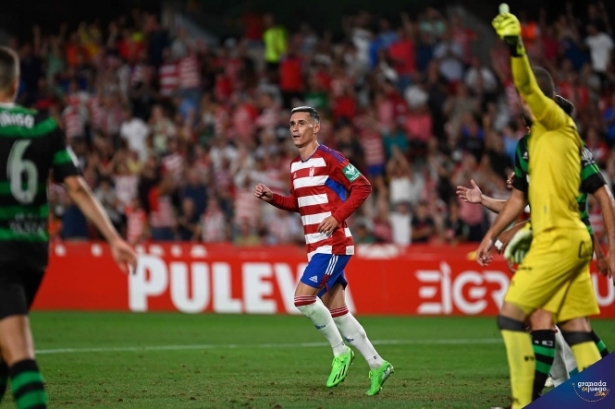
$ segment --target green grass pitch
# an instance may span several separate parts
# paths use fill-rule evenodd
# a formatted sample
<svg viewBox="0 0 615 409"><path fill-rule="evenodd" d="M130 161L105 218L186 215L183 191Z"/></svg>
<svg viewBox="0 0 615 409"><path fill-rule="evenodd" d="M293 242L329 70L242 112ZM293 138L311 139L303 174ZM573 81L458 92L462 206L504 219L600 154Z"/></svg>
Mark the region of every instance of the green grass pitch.
<svg viewBox="0 0 615 409"><path fill-rule="evenodd" d="M272 408L279 409L302 408L344 409L377 408L487 408L493 405L508 404L509 387L504 347L493 318L466 317L358 317L383 357L393 363L396 373L389 379L379 397L365 396L368 385L368 368L359 353L345 382L333 389L324 388L332 358L330 349L308 320L301 316L208 315L101 313L64 313L36 312L31 316L39 362L49 390L51 408ZM595 319L594 327L609 347L615 348L615 326L613 321ZM12 399L8 393L0 408L14 408Z"/></svg>

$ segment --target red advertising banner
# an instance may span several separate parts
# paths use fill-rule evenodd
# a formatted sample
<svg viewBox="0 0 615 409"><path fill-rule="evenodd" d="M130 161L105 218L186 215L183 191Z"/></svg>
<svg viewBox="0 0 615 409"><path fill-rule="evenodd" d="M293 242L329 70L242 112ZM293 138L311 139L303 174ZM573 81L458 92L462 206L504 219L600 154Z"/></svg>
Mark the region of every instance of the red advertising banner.
<svg viewBox="0 0 615 409"><path fill-rule="evenodd" d="M68 310L131 311L136 312L161 311L268 314L296 314L293 295L296 284L307 262L304 249L295 247L235 247L231 245L153 244L139 248L139 266L133 275L125 275L117 268L105 243L52 243L49 269L33 308L40 310ZM360 314L399 315L496 315L507 289L511 275L504 260L498 257L487 267L480 267L470 255L476 246L443 247L431 246L413 246L406 248L384 245L360 245L347 270L349 308ZM615 288L609 280L592 271L592 278L603 317L615 318Z"/></svg>

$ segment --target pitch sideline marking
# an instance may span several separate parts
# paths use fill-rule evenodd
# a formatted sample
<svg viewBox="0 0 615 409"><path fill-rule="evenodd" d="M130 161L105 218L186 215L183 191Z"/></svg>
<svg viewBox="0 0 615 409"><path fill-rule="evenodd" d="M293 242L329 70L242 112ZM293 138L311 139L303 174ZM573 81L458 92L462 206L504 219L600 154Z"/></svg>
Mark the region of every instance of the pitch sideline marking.
<svg viewBox="0 0 615 409"><path fill-rule="evenodd" d="M183 345L150 346L132 347L112 347L90 348L75 348L47 349L37 350L35 354L59 354L82 353L128 352L169 351L194 350L221 349L262 349L285 348L309 348L330 346L324 342L312 342L310 343L282 343L278 344L274 343L252 344L217 344ZM502 338L487 338L483 339L448 339L426 340L376 340L371 342L375 345L431 345L435 344L444 345L498 344L502 342Z"/></svg>

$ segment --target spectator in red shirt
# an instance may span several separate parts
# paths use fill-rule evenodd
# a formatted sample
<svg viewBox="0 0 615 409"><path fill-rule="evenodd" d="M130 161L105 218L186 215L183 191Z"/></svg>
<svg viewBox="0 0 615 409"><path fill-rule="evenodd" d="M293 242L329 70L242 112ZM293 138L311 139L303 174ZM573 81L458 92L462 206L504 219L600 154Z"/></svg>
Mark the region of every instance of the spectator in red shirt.
<svg viewBox="0 0 615 409"><path fill-rule="evenodd" d="M398 80L397 85L400 92L403 92L407 86L411 83L412 76L416 69L416 63L415 44L413 39L406 28L400 28L398 31L398 40L391 45L388 50L388 57L392 60L393 66L398 75Z"/></svg>
<svg viewBox="0 0 615 409"><path fill-rule="evenodd" d="M301 60L293 50L289 50L285 57L280 64L280 88L282 92L283 102L283 109L290 109L294 106L293 101L302 99L303 84L302 71L302 64Z"/></svg>

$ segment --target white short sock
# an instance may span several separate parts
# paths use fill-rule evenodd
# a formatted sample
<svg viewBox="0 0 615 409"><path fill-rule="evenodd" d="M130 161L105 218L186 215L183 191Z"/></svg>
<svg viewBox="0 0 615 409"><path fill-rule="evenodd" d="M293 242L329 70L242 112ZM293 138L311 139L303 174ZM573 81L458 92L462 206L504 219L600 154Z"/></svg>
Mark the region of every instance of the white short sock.
<svg viewBox="0 0 615 409"><path fill-rule="evenodd" d="M330 311L336 325L346 342L356 348L363 356L371 369L376 369L383 365L384 360L380 356L368 338L364 329L356 319L348 310L346 306L344 306Z"/></svg>
<svg viewBox="0 0 615 409"><path fill-rule="evenodd" d="M306 317L310 319L316 328L318 330L323 334L330 344L332 348L334 356L340 355L346 352L347 348L344 343L340 332L336 326L329 311L319 298L315 296L299 296L295 298L295 305Z"/></svg>

